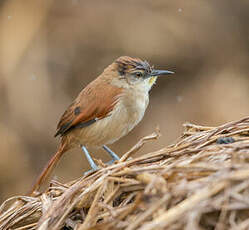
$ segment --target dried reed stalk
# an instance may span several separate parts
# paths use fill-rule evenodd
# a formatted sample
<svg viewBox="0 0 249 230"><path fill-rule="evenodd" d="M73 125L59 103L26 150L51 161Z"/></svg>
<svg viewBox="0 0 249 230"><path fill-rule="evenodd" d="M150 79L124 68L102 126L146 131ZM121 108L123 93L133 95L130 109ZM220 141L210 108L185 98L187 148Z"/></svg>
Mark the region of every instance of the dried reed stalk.
<svg viewBox="0 0 249 230"><path fill-rule="evenodd" d="M44 230L67 229L85 230L90 229L122 229L130 230L175 229L249 229L249 116L238 121L232 122L216 127L206 127L190 124L185 124L185 131L176 143L158 151L149 153L136 158L130 159L145 143L159 137L158 131L142 139L115 164L111 166L105 166L93 174L82 177L75 181L64 184L53 181L48 189L37 197L17 196L7 200L0 206L0 229L11 229L15 230L32 229Z"/></svg>

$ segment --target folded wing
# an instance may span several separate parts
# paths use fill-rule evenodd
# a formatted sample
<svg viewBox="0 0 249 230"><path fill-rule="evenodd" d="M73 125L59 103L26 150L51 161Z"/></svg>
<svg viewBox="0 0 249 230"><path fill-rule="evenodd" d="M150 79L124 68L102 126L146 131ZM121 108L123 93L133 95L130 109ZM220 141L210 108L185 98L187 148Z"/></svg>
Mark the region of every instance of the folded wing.
<svg viewBox="0 0 249 230"><path fill-rule="evenodd" d="M75 100L68 108L64 113L61 118L58 124L57 129L55 136L61 135L62 136L69 132L73 129L78 128L83 128L88 126L109 115L118 101L119 98L122 93L122 89L112 85L104 83L100 84L98 81L94 81L84 88Z"/></svg>

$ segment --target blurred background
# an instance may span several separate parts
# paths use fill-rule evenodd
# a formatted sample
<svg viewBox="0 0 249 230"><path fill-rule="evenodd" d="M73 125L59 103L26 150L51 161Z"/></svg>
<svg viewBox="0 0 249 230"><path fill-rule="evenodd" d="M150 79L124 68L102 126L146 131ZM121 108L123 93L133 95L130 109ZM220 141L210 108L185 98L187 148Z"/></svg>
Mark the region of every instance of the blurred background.
<svg viewBox="0 0 249 230"><path fill-rule="evenodd" d="M157 68L163 68L177 72L172 78L159 79L151 92L150 104L143 120L130 134L111 146L114 151L120 155L126 152L142 137L153 132L158 124L163 135L158 141L147 144L139 153L157 150L173 142L183 131L182 124L188 121L203 125L214 126L249 115L249 25L249 1L221 0L217 1L191 0L133 0L121 1L113 0L105 1L83 0L0 0L0 7L0 202L10 196L24 194L29 188L52 155L56 150L59 140L53 137L58 120L66 108L85 86L102 72L104 68L120 56L126 55L147 60ZM89 167L80 149L76 149L65 154L54 173L54 178L62 182L72 180L82 175ZM108 160L107 154L99 150L93 152L104 161Z"/></svg>

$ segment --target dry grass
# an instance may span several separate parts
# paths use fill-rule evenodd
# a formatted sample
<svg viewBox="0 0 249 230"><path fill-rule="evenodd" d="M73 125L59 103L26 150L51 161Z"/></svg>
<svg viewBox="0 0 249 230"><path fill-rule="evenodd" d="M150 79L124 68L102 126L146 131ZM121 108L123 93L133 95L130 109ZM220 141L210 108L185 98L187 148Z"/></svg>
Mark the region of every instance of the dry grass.
<svg viewBox="0 0 249 230"><path fill-rule="evenodd" d="M189 124L185 125L186 130L176 143L160 150L127 160L132 155L148 141L157 138L159 134L155 133L142 139L133 149L123 156L119 163L107 167L100 163L103 167L99 171L69 183L63 184L53 181L48 189L38 197L17 196L9 199L0 207L0 229L13 229L17 230L26 229L75 229L79 230L90 229L124 229L131 230L138 229L142 230L161 229L213 229L217 230L228 229L249 229L249 117L217 127L206 127ZM220 144L224 139L230 143Z"/></svg>

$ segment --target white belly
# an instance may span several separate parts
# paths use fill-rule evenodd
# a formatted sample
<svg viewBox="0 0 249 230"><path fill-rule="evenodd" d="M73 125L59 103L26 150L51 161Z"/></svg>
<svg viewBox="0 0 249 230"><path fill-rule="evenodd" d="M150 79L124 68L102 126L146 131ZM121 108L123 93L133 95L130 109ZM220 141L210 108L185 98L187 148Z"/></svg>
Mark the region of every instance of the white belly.
<svg viewBox="0 0 249 230"><path fill-rule="evenodd" d="M140 92L141 93L135 92L131 92L125 96L122 96L119 101L115 106L112 112L106 117L83 129L79 130L80 133L78 141L83 145L90 146L101 146L106 144L110 144L114 142L122 137L132 130L142 119L145 111L148 105L149 99L148 93Z"/></svg>

